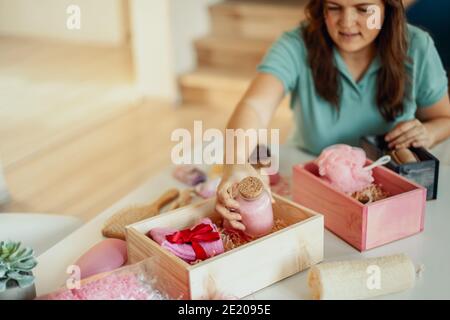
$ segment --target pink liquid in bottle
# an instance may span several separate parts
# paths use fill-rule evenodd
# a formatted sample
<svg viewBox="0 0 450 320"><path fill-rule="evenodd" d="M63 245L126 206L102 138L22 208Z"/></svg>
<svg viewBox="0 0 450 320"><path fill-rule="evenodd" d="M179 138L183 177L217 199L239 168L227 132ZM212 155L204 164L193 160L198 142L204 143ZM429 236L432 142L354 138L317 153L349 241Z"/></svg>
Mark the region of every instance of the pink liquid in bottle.
<svg viewBox="0 0 450 320"><path fill-rule="evenodd" d="M245 233L252 237L259 237L267 234L271 232L274 223L271 199L268 193L264 189L263 184L260 179L253 177L246 177L238 184L238 193L236 200L239 204L239 212L242 218L242 223L246 226Z"/></svg>

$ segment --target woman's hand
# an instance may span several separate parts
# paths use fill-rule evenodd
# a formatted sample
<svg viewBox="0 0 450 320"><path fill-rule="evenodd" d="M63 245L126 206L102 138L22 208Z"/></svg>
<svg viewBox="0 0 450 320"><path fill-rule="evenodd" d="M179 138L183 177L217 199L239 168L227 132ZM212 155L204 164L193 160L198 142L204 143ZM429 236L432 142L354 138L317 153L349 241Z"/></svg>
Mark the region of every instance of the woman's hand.
<svg viewBox="0 0 450 320"><path fill-rule="evenodd" d="M389 132L385 137L386 142L388 143L388 147L398 149L402 148L415 147L415 148L422 147L427 148L431 147L434 143L434 139L425 125L420 121L414 118L413 120L402 122L396 125L394 129Z"/></svg>
<svg viewBox="0 0 450 320"><path fill-rule="evenodd" d="M246 177L251 176L259 178L263 183L267 192L271 195L268 176L261 176L249 163L244 165L234 165L226 166L220 183L217 189L217 195L216 210L223 218L228 220L231 226L235 229L245 231L245 226L240 222L241 216L239 213L239 204L235 199L237 184Z"/></svg>

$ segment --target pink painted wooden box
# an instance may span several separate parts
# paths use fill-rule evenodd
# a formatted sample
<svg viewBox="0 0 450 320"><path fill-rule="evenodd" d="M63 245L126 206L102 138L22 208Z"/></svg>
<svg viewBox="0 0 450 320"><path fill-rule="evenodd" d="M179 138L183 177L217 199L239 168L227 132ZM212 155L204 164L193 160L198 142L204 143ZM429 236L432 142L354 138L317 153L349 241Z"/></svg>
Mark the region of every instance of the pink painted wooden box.
<svg viewBox="0 0 450 320"><path fill-rule="evenodd" d="M345 194L333 188L325 181L319 178L317 165L312 161L304 165L297 165L293 167L293 184L292 197L294 201L324 215L325 221L325 227L360 251L365 251L423 231L426 200L426 189L421 186L402 177L396 173L384 167L378 167L373 170L373 175L376 183L380 185L392 195L388 198L365 205Z"/></svg>

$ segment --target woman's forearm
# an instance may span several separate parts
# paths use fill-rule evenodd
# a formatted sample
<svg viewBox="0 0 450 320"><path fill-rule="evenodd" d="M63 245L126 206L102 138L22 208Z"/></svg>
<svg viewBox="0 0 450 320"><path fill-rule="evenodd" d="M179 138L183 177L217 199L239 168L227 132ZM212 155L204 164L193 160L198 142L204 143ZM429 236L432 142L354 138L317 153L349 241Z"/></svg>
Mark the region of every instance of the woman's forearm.
<svg viewBox="0 0 450 320"><path fill-rule="evenodd" d="M426 128L431 137L431 147L432 147L450 137L450 117L443 117L424 122L424 125Z"/></svg>
<svg viewBox="0 0 450 320"><path fill-rule="evenodd" d="M230 169L236 164L241 164L238 159L242 160L243 159L247 160L259 142L255 139L250 139L251 136L258 137L258 129L267 129L268 123L270 121L265 121L258 112L257 108L249 104L247 100L242 100L238 105L227 125L226 129L231 129L234 135L225 134L224 154L225 160L225 167ZM244 140L245 147L241 144ZM234 160L230 164L230 159ZM241 136L238 139L237 136Z"/></svg>
<svg viewBox="0 0 450 320"><path fill-rule="evenodd" d="M285 95L283 84L275 77L269 74L260 73L255 78L247 91L237 106L227 125L227 129L233 129L233 138L225 136L224 150L225 170L232 170L234 164L240 164L246 163L251 154L255 149L258 143L258 129L267 129L274 113L276 109L281 102ZM239 138L245 141L245 148L242 144L234 142L239 142L235 135L244 135ZM256 139L246 139L251 135L256 136ZM236 155L239 155L239 163L238 163Z"/></svg>
<svg viewBox="0 0 450 320"><path fill-rule="evenodd" d="M445 96L433 105L429 106L425 108L418 108L416 115L417 119L421 121L426 130L429 137L429 144L425 147L432 147L450 137L450 101L449 96L447 93Z"/></svg>

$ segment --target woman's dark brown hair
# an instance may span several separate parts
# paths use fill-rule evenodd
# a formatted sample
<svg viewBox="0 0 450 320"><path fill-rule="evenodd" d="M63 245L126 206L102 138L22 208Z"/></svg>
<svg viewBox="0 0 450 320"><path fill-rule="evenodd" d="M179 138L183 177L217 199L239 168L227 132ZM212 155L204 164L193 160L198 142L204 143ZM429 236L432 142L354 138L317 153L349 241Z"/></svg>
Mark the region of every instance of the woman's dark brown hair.
<svg viewBox="0 0 450 320"><path fill-rule="evenodd" d="M381 67L378 73L376 101L380 112L386 121L391 121L404 112L403 100L407 95L409 78L404 61L408 61L407 52L406 21L404 8L401 0L383 0L385 5L385 16L383 25L375 41L381 63ZM319 95L337 108L339 107L340 89L338 79L338 73L333 58L333 41L328 33L325 21L325 0L310 0L306 8L307 24L303 31L303 36L308 52L308 61L312 71L316 89Z"/></svg>

